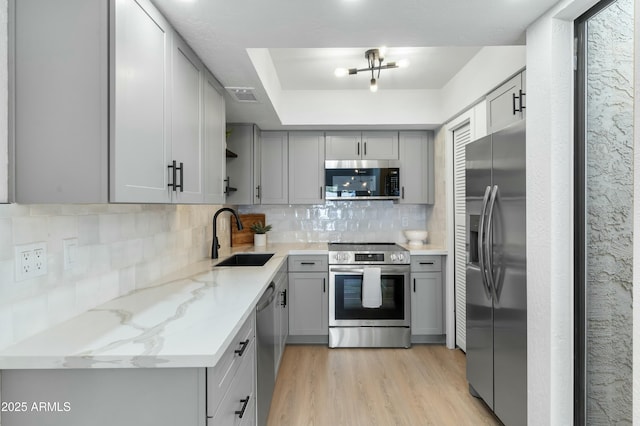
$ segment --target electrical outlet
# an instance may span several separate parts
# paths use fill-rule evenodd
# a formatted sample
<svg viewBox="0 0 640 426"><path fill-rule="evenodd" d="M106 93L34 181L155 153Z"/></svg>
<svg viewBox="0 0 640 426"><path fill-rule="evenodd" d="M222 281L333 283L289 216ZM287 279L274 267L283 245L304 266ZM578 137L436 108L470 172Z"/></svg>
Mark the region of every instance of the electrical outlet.
<svg viewBox="0 0 640 426"><path fill-rule="evenodd" d="M42 242L38 243L28 244L15 246L15 267L16 281L21 281L44 275L47 273L47 258L46 243Z"/></svg>
<svg viewBox="0 0 640 426"><path fill-rule="evenodd" d="M409 222L408 217L402 217L401 220L401 226L404 228L408 227Z"/></svg>

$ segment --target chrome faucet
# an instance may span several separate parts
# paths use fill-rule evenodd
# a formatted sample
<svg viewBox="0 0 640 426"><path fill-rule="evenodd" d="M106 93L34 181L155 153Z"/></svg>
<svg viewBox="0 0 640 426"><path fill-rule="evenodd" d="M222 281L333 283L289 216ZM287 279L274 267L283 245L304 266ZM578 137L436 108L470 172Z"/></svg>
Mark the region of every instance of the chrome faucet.
<svg viewBox="0 0 640 426"><path fill-rule="evenodd" d="M220 209L214 214L213 219L213 235L212 250L211 259L218 259L218 250L220 247L218 240L217 233L217 218L220 213L227 211L232 213L235 217L237 225L238 230L242 230L243 228L241 221L236 211L227 207L225 207Z"/></svg>

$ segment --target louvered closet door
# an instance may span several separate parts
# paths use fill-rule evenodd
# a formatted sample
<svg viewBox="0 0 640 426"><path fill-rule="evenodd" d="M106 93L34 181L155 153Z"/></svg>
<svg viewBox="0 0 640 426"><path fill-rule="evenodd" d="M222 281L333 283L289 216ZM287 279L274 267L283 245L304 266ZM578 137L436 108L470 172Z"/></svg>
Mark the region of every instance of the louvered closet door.
<svg viewBox="0 0 640 426"><path fill-rule="evenodd" d="M456 345L466 352L466 254L465 189L465 147L471 140L471 131L470 124L468 123L453 131L454 151L454 241L455 290L456 334Z"/></svg>

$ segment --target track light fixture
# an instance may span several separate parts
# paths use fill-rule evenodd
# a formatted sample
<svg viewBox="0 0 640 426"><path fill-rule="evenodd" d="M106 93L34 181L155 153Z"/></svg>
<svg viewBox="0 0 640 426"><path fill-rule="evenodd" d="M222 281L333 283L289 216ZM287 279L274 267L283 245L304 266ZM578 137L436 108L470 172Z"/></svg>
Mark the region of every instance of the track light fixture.
<svg viewBox="0 0 640 426"><path fill-rule="evenodd" d="M378 90L378 86L377 82L380 77L380 71L383 69L387 69L398 68L404 65L408 65L406 61L400 61L403 63L389 62L383 66L384 56L384 49L370 49L365 52L365 57L368 63L368 67L359 69L357 68L351 68L347 69L343 68L337 68L335 71L335 75L339 77L350 75L354 75L360 72L371 72L370 89L373 93Z"/></svg>

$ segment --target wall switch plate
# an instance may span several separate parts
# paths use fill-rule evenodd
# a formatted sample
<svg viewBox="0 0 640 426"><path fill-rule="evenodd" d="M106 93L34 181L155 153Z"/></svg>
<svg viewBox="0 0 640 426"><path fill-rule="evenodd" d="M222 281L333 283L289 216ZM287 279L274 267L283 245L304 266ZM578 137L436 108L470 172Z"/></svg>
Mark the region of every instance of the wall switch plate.
<svg viewBox="0 0 640 426"><path fill-rule="evenodd" d="M47 271L47 257L46 242L35 243L15 246L15 281L21 281L41 276L46 275Z"/></svg>
<svg viewBox="0 0 640 426"><path fill-rule="evenodd" d="M64 262L64 270L70 270L77 264L78 238L69 238L63 240Z"/></svg>

